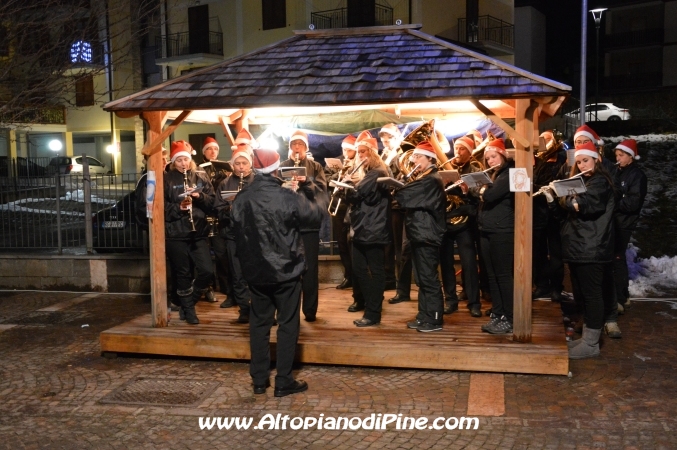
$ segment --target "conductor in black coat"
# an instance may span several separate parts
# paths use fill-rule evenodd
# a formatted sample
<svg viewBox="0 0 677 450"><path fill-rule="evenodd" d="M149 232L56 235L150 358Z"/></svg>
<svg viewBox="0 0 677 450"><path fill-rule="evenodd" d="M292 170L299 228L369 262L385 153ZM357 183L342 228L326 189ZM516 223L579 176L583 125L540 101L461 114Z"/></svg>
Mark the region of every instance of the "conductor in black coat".
<svg viewBox="0 0 677 450"><path fill-rule="evenodd" d="M386 283L385 247L391 242L390 224L388 220L391 204L391 198L387 187L378 183L377 178L388 176L387 168L376 152L377 146L375 138L370 138L365 142L358 142L358 163L366 175L357 183L354 190L347 190L346 199L350 205L351 230L353 235L352 243L353 271L354 284L353 289L354 304L347 309L352 312L365 310L363 317L353 322L358 327L367 327L380 323L382 305Z"/></svg>
<svg viewBox="0 0 677 450"><path fill-rule="evenodd" d="M426 141L417 145L411 158L418 168L413 171L415 179L396 191L394 197L405 211L405 226L406 234L411 244L413 263L418 275L419 286L418 313L415 320L408 322L407 326L421 332L438 331L442 329L443 319L444 299L437 269L440 258L440 247L446 228L445 224L446 198L442 179L437 172L436 163L436 154L431 144Z"/></svg>
<svg viewBox="0 0 677 450"><path fill-rule="evenodd" d="M237 195L233 203L231 216L236 243L236 251L251 294L250 331L251 362L249 371L253 381L255 394L264 394L269 383L270 363L270 332L277 310L277 373L275 379L275 396L279 397L307 390L306 382L294 380L292 371L299 331L299 315L301 284L301 277L306 268L304 247L300 232L302 228L319 227L323 213L327 207L326 196L320 194L314 202L303 195L282 187L282 181L274 176L279 164L279 155L273 151L255 149L253 159L256 174L251 184Z"/></svg>

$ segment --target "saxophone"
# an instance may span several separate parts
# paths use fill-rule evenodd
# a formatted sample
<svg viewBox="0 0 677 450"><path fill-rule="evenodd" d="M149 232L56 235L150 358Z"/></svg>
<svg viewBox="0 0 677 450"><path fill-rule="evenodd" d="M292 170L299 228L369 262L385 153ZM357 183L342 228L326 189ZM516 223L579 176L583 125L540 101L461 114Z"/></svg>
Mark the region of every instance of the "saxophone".
<svg viewBox="0 0 677 450"><path fill-rule="evenodd" d="M189 220L191 224L191 231L196 231L193 217L192 202L192 198L188 192L191 188L188 181L188 168L183 173L184 179L184 183L183 185L185 197L183 202L187 203L187 207L189 214Z"/></svg>

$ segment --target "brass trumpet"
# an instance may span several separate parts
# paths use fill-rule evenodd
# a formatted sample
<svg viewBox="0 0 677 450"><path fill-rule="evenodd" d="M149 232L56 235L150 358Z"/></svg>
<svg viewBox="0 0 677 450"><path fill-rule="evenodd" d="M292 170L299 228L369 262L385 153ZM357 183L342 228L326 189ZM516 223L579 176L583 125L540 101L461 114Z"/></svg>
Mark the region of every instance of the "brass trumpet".
<svg viewBox="0 0 677 450"><path fill-rule="evenodd" d="M561 132L557 130L553 130L552 132L554 139L550 141L546 142L546 146L545 150L538 152L535 156L540 159L544 162L549 159L559 151L562 145L563 140L563 136Z"/></svg>

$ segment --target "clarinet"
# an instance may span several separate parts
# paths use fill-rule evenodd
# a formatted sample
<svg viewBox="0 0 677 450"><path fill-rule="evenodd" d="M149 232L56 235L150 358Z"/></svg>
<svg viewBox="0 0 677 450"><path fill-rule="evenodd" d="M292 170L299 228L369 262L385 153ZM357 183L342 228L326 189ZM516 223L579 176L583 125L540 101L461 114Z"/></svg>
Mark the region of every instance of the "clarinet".
<svg viewBox="0 0 677 450"><path fill-rule="evenodd" d="M189 220L191 224L191 231L196 231L193 217L192 204L192 197L187 192L192 188L189 188L188 179L188 170L185 170L183 174L184 176L184 185L183 185L185 197L188 201L189 205L188 204Z"/></svg>

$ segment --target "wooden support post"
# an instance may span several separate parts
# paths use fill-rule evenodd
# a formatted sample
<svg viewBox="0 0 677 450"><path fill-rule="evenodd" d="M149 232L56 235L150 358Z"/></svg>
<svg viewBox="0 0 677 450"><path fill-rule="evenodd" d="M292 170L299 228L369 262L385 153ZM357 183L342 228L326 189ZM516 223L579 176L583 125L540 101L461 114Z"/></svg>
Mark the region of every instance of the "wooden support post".
<svg viewBox="0 0 677 450"><path fill-rule="evenodd" d="M142 112L142 118L148 124L147 142L156 142L157 147L149 149L148 169L155 172L156 187L152 211L152 218L149 223L151 302L151 321L153 327L167 327L167 284L165 246L164 208L163 176L165 165L165 161L162 155L161 143L158 139L162 133L162 129L166 119L167 113L163 111Z"/></svg>
<svg viewBox="0 0 677 450"><path fill-rule="evenodd" d="M223 130L224 135L228 140L231 146L235 146L235 140L227 123L225 123L223 116L219 116L218 119L221 126Z"/></svg>
<svg viewBox="0 0 677 450"><path fill-rule="evenodd" d="M532 226L533 212L532 193L530 189L530 192L515 192L515 228L514 251L514 287L513 340L520 342L531 342L532 332L532 254L533 230ZM515 168L525 168L530 179L533 180L533 173L534 155L533 151L534 131L534 123L537 127L537 117L538 103L529 99L517 99L516 104L516 131L518 135L525 137L529 144L525 146L521 140L517 140L517 147L515 157Z"/></svg>

